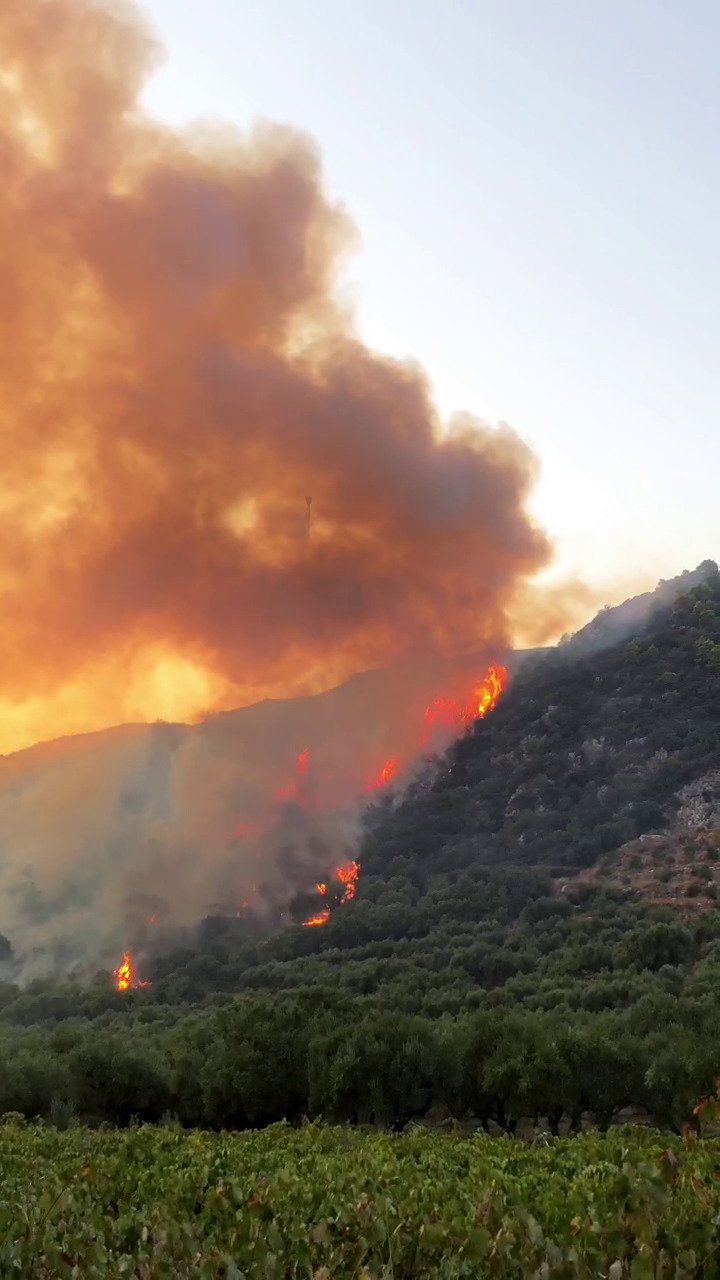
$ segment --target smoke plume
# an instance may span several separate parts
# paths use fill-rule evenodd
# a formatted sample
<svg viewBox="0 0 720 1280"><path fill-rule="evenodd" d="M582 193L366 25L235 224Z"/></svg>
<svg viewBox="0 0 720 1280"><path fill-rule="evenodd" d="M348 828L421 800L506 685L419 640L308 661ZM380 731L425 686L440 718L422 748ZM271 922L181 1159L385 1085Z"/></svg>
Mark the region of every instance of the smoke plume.
<svg viewBox="0 0 720 1280"><path fill-rule="evenodd" d="M0 749L130 719L193 718L205 711L326 688L353 672L396 660L416 650L469 651L507 639L507 614L522 582L548 559L548 544L523 507L535 474L534 456L516 435L463 414L442 428L423 371L376 354L359 341L334 289L355 235L346 213L324 196L315 144L287 128L262 124L244 135L228 125L172 130L142 113L137 99L160 51L133 5L86 0L5 0L0 6L0 377L3 389L3 466L0 481L0 573L4 602L0 649Z"/></svg>

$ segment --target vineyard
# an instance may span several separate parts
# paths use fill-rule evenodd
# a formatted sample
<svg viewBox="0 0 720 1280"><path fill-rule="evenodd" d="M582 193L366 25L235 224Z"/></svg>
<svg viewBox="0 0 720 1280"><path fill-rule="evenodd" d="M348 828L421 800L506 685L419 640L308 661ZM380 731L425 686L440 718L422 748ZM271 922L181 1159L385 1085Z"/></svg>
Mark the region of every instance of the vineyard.
<svg viewBox="0 0 720 1280"><path fill-rule="evenodd" d="M175 1277L306 1277L310 1280L392 1278L513 1276L610 1278L713 1277L720 1275L720 1144L626 1130L527 1145L509 1140L418 1131L401 1135L315 1126L292 1129L283 1125L256 1132L232 1135L143 1127L123 1131L29 1126L9 1116L0 1128L3 1193L0 1203L0 1274L4 1277L133 1277L137 1280L170 1280Z"/></svg>

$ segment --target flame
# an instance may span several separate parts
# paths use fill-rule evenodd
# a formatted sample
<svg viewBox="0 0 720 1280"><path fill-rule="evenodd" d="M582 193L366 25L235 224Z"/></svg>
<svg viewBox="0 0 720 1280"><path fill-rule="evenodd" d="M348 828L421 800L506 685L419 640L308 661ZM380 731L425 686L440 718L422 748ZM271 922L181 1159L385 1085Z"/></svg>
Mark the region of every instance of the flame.
<svg viewBox="0 0 720 1280"><path fill-rule="evenodd" d="M508 677L508 671L505 666L498 664L493 664L488 669L484 677L473 691L473 696L466 709L464 720L468 723L475 719L484 718L496 705L505 687Z"/></svg>
<svg viewBox="0 0 720 1280"><path fill-rule="evenodd" d="M424 729L421 739L421 746L428 746L433 731L437 729L451 730L455 725L457 718L457 700L438 696L427 706L424 717Z"/></svg>
<svg viewBox="0 0 720 1280"><path fill-rule="evenodd" d="M388 785L395 779L398 774L400 766L398 756L390 756L384 763L370 783L368 787L369 791L379 790Z"/></svg>
<svg viewBox="0 0 720 1280"><path fill-rule="evenodd" d="M355 898L360 865L352 859L350 862L335 867L333 874L335 880L345 887L340 902L340 906ZM324 908L302 921L305 927L316 927L326 924L330 918L330 908ZM322 896L328 893L328 883L320 882L315 886L317 892Z"/></svg>
<svg viewBox="0 0 720 1280"><path fill-rule="evenodd" d="M125 950L121 964L113 971L116 990L120 992L126 991L132 988L146 988L151 984L147 981L136 979L134 966L131 953Z"/></svg>
<svg viewBox="0 0 720 1280"><path fill-rule="evenodd" d="M263 834L265 829L265 825L261 820L241 820L235 829L234 834L234 839L254 839Z"/></svg>
<svg viewBox="0 0 720 1280"><path fill-rule="evenodd" d="M298 754L296 758L294 776L290 783L278 788L276 792L276 799L281 803L295 802L302 805L307 802L305 779L307 775L310 761L310 749L306 746Z"/></svg>
<svg viewBox="0 0 720 1280"><path fill-rule="evenodd" d="M485 718L495 707L509 678L507 668L500 664L492 664L474 686L470 697L464 702L459 699L438 696L427 706L424 717L424 727L421 739L421 746L428 747L434 731L441 730L460 732L469 727L475 720Z"/></svg>
<svg viewBox="0 0 720 1280"><path fill-rule="evenodd" d="M345 903L350 901L355 897L357 882L359 874L359 865L355 860L335 869L335 876L345 887L345 891L340 903Z"/></svg>
<svg viewBox="0 0 720 1280"><path fill-rule="evenodd" d="M324 909L318 913L307 918L303 923L304 927L315 927L325 925L330 919L330 909Z"/></svg>
<svg viewBox="0 0 720 1280"><path fill-rule="evenodd" d="M125 952L121 964L114 970L114 974L116 990L121 991L126 991L133 985L133 967L132 958L130 952Z"/></svg>

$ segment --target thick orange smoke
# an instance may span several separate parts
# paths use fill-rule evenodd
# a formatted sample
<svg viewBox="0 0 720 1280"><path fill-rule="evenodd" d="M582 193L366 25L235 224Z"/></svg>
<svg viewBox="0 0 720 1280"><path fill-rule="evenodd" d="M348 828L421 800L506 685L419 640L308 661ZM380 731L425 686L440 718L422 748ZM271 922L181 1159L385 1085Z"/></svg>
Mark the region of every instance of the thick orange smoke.
<svg viewBox="0 0 720 1280"><path fill-rule="evenodd" d="M192 717L208 709L328 687L353 671L383 664L418 646L466 652L505 638L505 619L521 581L547 561L548 545L524 512L536 465L529 449L508 429L494 430L464 414L442 431L423 371L383 357L363 346L334 296L335 281L354 232L344 212L325 197L313 142L285 128L262 125L246 136L224 125L177 132L143 115L137 98L159 52L133 5L85 0L24 0L0 5L0 379L3 389L3 466L0 484L0 572L4 601L0 661L0 750L41 737L133 719Z"/></svg>

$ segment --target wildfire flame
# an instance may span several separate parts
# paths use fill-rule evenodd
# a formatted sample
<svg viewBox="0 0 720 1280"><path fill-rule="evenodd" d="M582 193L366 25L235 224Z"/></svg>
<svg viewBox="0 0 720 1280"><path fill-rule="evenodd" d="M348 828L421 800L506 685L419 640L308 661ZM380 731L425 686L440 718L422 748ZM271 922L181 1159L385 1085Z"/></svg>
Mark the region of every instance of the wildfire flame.
<svg viewBox="0 0 720 1280"><path fill-rule="evenodd" d="M460 733L476 720L484 718L495 707L508 680L508 669L500 664L492 664L481 678L475 683L469 696L465 699L440 696L435 697L425 710L419 745L419 749L427 748L438 731ZM394 781L403 770L398 756L389 756L368 785L367 791L380 790Z"/></svg>
<svg viewBox="0 0 720 1280"><path fill-rule="evenodd" d="M325 925L330 919L330 909L324 909L318 913L307 918L302 924L306 927L315 927Z"/></svg>
<svg viewBox="0 0 720 1280"><path fill-rule="evenodd" d="M473 692L473 697L466 708L463 718L464 723L469 723L475 719L484 718L496 705L505 687L508 677L508 671L505 666L493 664L488 669L483 679L476 687Z"/></svg>
<svg viewBox="0 0 720 1280"><path fill-rule="evenodd" d="M357 882L359 874L359 866L357 862L352 861L335 869L335 876L345 887L345 891L340 903L345 903L355 898Z"/></svg>
<svg viewBox="0 0 720 1280"><path fill-rule="evenodd" d="M233 835L237 839L250 840L258 837L264 833L265 825L261 820L241 820L238 824Z"/></svg>
<svg viewBox="0 0 720 1280"><path fill-rule="evenodd" d="M131 987L133 978L133 968L131 956L129 952L125 952L121 964L114 970L115 986L118 991L126 991Z"/></svg>
<svg viewBox="0 0 720 1280"><path fill-rule="evenodd" d="M369 785L368 790L372 791L381 789L391 783L397 777L399 770L399 759L395 756L390 756L384 763Z"/></svg>
<svg viewBox="0 0 720 1280"><path fill-rule="evenodd" d="M290 783L277 789L275 798L282 803L292 802L299 803L307 803L306 786L306 778L310 761L310 749L306 746L299 753L296 758L294 776Z"/></svg>
<svg viewBox="0 0 720 1280"><path fill-rule="evenodd" d="M150 985L149 982L140 980L136 978L132 957L130 952L126 951L123 956L122 962L113 972L116 990L122 992L126 991L132 988L144 988Z"/></svg>
<svg viewBox="0 0 720 1280"><path fill-rule="evenodd" d="M347 903L355 897L360 865L354 860L334 868L333 876L335 880L344 886L344 891L340 901L340 905ZM331 914L329 908L324 908L303 921L304 927L317 927L327 923ZM328 891L328 884L320 881L316 886L316 891L323 897Z"/></svg>
<svg viewBox="0 0 720 1280"><path fill-rule="evenodd" d="M485 718L495 707L507 682L509 672L505 666L493 663L488 669L482 679L475 685L469 698L465 701L456 698L436 697L426 709L424 719L424 728L421 740L421 746L428 746L434 730L441 729L459 732L467 728L477 719Z"/></svg>

